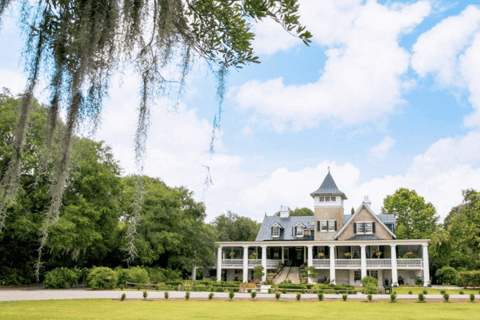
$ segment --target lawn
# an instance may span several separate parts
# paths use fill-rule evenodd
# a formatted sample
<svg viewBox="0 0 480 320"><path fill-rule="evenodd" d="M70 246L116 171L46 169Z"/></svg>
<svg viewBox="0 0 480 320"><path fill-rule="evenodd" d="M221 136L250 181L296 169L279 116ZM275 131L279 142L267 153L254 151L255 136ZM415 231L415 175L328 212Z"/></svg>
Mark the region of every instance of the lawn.
<svg viewBox="0 0 480 320"><path fill-rule="evenodd" d="M427 290L428 294L441 294L440 291L445 290L446 293L453 294L459 294L460 291L463 291L465 295L470 295L471 293L476 294L480 294L479 290L458 289L458 290L437 289L418 287L400 287L398 288L393 288L393 292L394 291L398 294L408 294L410 290L411 292L412 290L412 294L417 295L425 290Z"/></svg>
<svg viewBox="0 0 480 320"><path fill-rule="evenodd" d="M480 313L480 303L439 303L431 304L409 303L372 303L352 301L299 302L293 301L286 302L266 301L164 301L126 301L122 302L109 300L49 300L43 301L0 302L0 319L148 319L273 319L277 320L298 318L305 319L397 319L476 319Z"/></svg>

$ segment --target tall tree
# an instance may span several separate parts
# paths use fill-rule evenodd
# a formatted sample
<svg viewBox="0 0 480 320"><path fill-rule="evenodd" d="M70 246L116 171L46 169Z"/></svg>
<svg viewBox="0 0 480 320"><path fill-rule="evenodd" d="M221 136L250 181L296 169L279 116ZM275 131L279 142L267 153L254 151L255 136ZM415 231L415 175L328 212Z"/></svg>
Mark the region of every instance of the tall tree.
<svg viewBox="0 0 480 320"><path fill-rule="evenodd" d="M451 265L457 268L480 269L480 192L470 189L463 191L464 200L463 203L463 209L451 217L448 229L448 231L455 244L455 249L452 253Z"/></svg>
<svg viewBox="0 0 480 320"><path fill-rule="evenodd" d="M261 224L247 217L244 217L229 211L227 213L216 217L212 224L215 229L217 236L218 241L254 241L260 228Z"/></svg>
<svg viewBox="0 0 480 320"><path fill-rule="evenodd" d="M396 235L398 239L424 239L429 238L433 235L437 228L437 223L439 219L435 208L430 202L426 203L424 198L418 195L416 191L403 188L399 188L392 196L388 195L384 200L383 206L381 210L382 214L393 214L396 219Z"/></svg>

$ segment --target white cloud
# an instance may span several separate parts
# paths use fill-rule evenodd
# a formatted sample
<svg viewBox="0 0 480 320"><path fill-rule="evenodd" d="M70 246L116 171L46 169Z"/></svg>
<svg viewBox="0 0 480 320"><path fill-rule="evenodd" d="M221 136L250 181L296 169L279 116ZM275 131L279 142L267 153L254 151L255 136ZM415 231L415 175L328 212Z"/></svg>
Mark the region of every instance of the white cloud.
<svg viewBox="0 0 480 320"><path fill-rule="evenodd" d="M403 103L401 95L404 84L402 77L408 70L409 62L409 53L398 45L398 39L401 35L409 32L429 14L430 6L428 2L420 2L408 5L385 6L369 0L365 5L360 1L331 1L306 1L301 4L302 12L302 20L312 31L315 37L312 41L327 47L326 54L328 58L325 64L323 73L317 82L300 85L285 85L282 77L262 82L254 80L232 90L229 95L235 98L242 109L252 109L261 114L265 115L278 131L284 130L286 124L291 124L294 130L314 127L324 120L332 120L341 125L347 125L368 122L385 116L395 111L395 107ZM275 41L273 36L270 42Z"/></svg>
<svg viewBox="0 0 480 320"><path fill-rule="evenodd" d="M480 126L480 63L478 58L480 55L480 7L476 6L470 5L458 15L446 18L440 22L430 30L420 36L413 48L414 53L412 57L412 67L421 77L425 77L430 74L434 76L437 83L443 87L466 89L470 92L469 100L473 108L473 113L467 116L464 120L465 125L469 127Z"/></svg>
<svg viewBox="0 0 480 320"><path fill-rule="evenodd" d="M380 143L373 147L370 151L373 156L378 159L384 159L395 143L394 139L390 137L385 137Z"/></svg>

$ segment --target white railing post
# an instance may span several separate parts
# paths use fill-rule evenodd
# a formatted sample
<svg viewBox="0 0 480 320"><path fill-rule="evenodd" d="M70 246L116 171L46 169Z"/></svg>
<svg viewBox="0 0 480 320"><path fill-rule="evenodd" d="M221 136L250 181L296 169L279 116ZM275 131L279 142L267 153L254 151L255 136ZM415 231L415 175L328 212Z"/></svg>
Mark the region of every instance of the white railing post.
<svg viewBox="0 0 480 320"><path fill-rule="evenodd" d="M361 249L361 277L362 279L366 277L367 275L367 269L366 252L366 245L360 245Z"/></svg>
<svg viewBox="0 0 480 320"><path fill-rule="evenodd" d="M424 286L427 287L429 283L430 279L429 268L428 246L428 244L423 244L422 252L423 254L423 262L424 280Z"/></svg>
<svg viewBox="0 0 480 320"><path fill-rule="evenodd" d="M398 285L398 278L397 265L396 246L394 243L392 246L391 244L391 259L392 277L392 286L397 285Z"/></svg>
<svg viewBox="0 0 480 320"><path fill-rule="evenodd" d="M267 248L266 246L262 246L262 263L264 275L262 277L262 282L265 282L267 278Z"/></svg>
<svg viewBox="0 0 480 320"><path fill-rule="evenodd" d="M248 246L243 246L243 282L248 282Z"/></svg>
<svg viewBox="0 0 480 320"><path fill-rule="evenodd" d="M336 283L335 274L335 247L334 245L330 245L329 247L330 251L330 282L335 284Z"/></svg>
<svg viewBox="0 0 480 320"><path fill-rule="evenodd" d="M219 248L217 250L217 281L221 281L222 265L222 248L220 245Z"/></svg>
<svg viewBox="0 0 480 320"><path fill-rule="evenodd" d="M282 253L282 264L284 264L284 247L283 246L281 247Z"/></svg>
<svg viewBox="0 0 480 320"><path fill-rule="evenodd" d="M308 259L307 261L308 267L312 267L313 265L313 245L307 245L308 251ZM308 273L307 276L308 283L312 283L313 281L314 280L309 277L308 278Z"/></svg>

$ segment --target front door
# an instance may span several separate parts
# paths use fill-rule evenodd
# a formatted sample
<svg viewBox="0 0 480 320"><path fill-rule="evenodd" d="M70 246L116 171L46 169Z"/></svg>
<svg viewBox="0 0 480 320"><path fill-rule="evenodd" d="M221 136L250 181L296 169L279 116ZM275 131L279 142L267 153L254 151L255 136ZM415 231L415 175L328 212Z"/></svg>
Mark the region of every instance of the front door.
<svg viewBox="0 0 480 320"><path fill-rule="evenodd" d="M304 265L304 247L291 247L289 250L289 256L292 263L292 266L300 267L303 263Z"/></svg>

